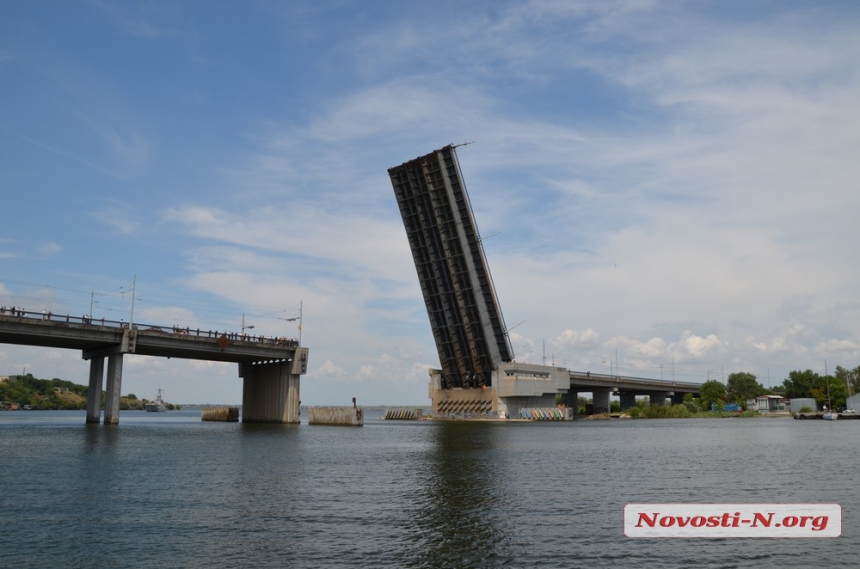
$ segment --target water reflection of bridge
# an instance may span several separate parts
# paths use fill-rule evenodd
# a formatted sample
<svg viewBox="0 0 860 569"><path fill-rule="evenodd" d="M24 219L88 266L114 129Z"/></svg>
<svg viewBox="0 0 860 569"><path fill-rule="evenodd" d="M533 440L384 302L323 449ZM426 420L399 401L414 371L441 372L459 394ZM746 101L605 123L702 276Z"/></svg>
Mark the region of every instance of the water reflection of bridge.
<svg viewBox="0 0 860 569"><path fill-rule="evenodd" d="M242 421L247 422L295 423L299 421L299 378L307 369L308 349L299 346L298 340L182 327L127 323L83 316L58 315L47 312L38 313L5 308L0 316L0 343L81 350L83 359L90 361L89 385L87 401L87 423L99 423L103 384L106 380L104 424L118 423L123 357L127 354L237 363L243 384Z"/></svg>

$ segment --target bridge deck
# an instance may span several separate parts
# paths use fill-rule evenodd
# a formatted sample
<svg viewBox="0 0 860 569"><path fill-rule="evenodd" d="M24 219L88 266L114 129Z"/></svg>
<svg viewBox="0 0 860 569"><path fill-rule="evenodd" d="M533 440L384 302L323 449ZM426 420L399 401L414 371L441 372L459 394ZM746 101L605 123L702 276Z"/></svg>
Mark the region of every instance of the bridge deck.
<svg viewBox="0 0 860 569"><path fill-rule="evenodd" d="M130 331L127 323L100 319L7 310L0 317L0 343L81 350L85 354L99 354L119 351L126 335L130 336L128 352L142 355L240 363L250 363L292 359L299 343L292 339L244 335L239 333L139 324L134 324Z"/></svg>

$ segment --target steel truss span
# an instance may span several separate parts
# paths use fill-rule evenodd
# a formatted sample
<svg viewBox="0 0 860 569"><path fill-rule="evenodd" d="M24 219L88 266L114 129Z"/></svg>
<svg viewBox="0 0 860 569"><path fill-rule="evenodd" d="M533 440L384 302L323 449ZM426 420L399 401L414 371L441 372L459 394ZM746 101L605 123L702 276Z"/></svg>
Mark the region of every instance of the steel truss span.
<svg viewBox="0 0 860 569"><path fill-rule="evenodd" d="M454 146L450 145L388 170L410 245L441 365L443 388L491 386L492 372L499 364L513 360L513 353L456 155Z"/></svg>

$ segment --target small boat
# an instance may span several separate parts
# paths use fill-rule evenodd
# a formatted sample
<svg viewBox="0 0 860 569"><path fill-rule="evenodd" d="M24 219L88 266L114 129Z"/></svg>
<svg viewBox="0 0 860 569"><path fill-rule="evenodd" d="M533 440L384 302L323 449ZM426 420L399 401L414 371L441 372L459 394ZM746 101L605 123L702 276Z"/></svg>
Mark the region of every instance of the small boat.
<svg viewBox="0 0 860 569"><path fill-rule="evenodd" d="M825 420L832 420L834 421L839 419L839 414L830 409L825 407L822 413L821 418Z"/></svg>
<svg viewBox="0 0 860 569"><path fill-rule="evenodd" d="M166 412L166 407L165 403L162 398L162 391L163 390L159 389L155 400L145 403L144 407L147 412Z"/></svg>

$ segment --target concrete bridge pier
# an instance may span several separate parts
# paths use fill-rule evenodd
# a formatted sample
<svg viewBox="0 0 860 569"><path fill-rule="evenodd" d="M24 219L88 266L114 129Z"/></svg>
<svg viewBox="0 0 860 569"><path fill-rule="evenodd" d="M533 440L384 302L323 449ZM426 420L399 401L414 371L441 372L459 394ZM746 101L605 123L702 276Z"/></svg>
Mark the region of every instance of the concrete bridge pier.
<svg viewBox="0 0 860 569"><path fill-rule="evenodd" d="M573 409L574 414L578 414L578 393L572 389L567 392L561 394L562 398L562 404L567 407Z"/></svg>
<svg viewBox="0 0 860 569"><path fill-rule="evenodd" d="M636 394L633 392L625 392L621 391L619 395L620 399L620 407L622 411L635 407L636 399Z"/></svg>
<svg viewBox="0 0 860 569"><path fill-rule="evenodd" d="M669 397L669 392L659 391L648 392L650 406L661 406L665 405L666 398Z"/></svg>
<svg viewBox="0 0 860 569"><path fill-rule="evenodd" d="M290 360L256 364L239 364L239 374L243 379L242 423L300 423L299 408L300 404L299 393L300 375L294 367L294 362Z"/></svg>
<svg viewBox="0 0 860 569"><path fill-rule="evenodd" d="M670 396L672 404L675 405L679 404L683 404L684 400L684 393L673 392Z"/></svg>
<svg viewBox="0 0 860 569"><path fill-rule="evenodd" d="M122 376L123 354L121 353L108 355L107 376L106 380L107 382L105 404L104 424L118 424L119 420L121 385Z"/></svg>
<svg viewBox="0 0 860 569"><path fill-rule="evenodd" d="M597 414L600 413L608 413L610 410L610 395L613 389L609 388L596 388L592 391L593 401L593 413Z"/></svg>
<svg viewBox="0 0 860 569"><path fill-rule="evenodd" d="M101 397L104 372L104 357L95 357L90 360L90 368L87 401L87 409L86 424L100 424Z"/></svg>

